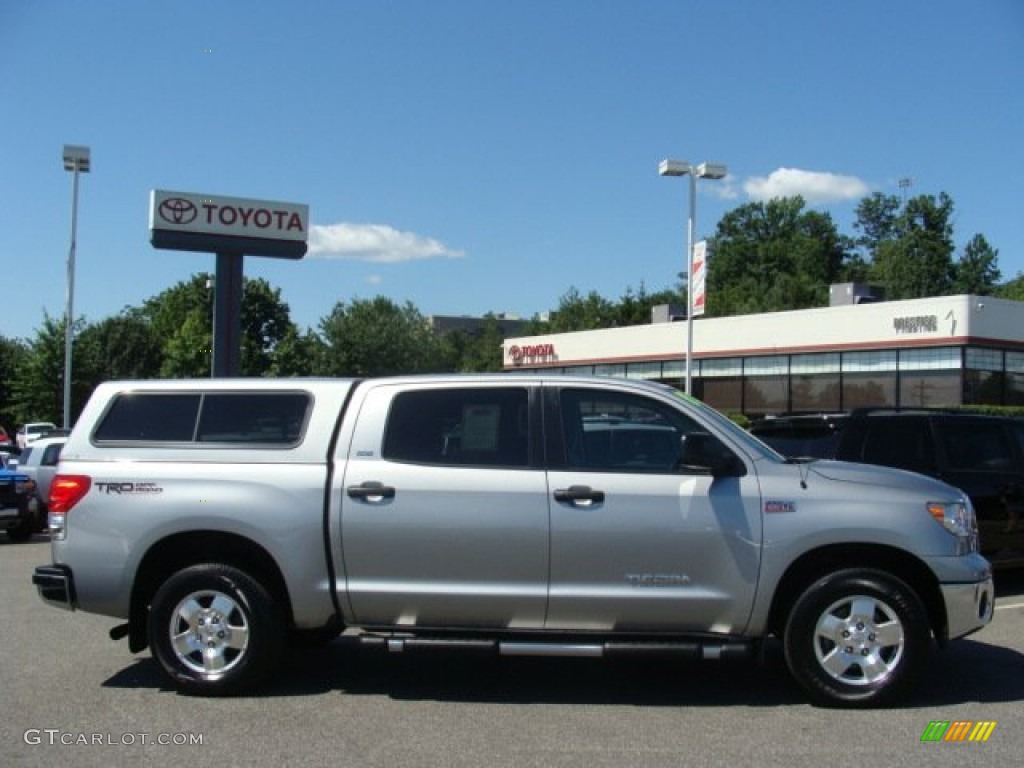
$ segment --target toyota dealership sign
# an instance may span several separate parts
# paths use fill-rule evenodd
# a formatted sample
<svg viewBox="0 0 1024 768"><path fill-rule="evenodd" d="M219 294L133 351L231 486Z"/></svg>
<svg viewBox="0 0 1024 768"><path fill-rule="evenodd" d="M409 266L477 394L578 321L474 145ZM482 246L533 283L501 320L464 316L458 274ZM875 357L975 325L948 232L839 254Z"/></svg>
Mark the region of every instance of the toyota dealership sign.
<svg viewBox="0 0 1024 768"><path fill-rule="evenodd" d="M305 253L309 227L308 205L160 190L152 190L150 198L150 228L153 245L159 248L216 252L235 251L248 254L300 259Z"/></svg>

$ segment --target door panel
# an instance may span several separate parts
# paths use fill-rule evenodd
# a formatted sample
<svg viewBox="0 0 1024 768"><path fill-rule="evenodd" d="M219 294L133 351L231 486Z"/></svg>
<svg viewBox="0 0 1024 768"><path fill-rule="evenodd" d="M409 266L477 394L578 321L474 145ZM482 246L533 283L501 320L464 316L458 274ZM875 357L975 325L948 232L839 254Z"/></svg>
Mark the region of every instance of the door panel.
<svg viewBox="0 0 1024 768"><path fill-rule="evenodd" d="M705 432L699 423L663 403L630 394L615 396L595 390L561 390L558 399L566 465L548 472L552 492L551 581L547 629L646 632L739 632L747 624L758 575L761 536L760 497L756 476L751 470L741 477L718 477L691 473L680 467L682 441L688 433ZM593 498L553 500L558 491L576 487L578 497L588 487ZM666 456L663 436L670 433L675 454Z"/></svg>
<svg viewBox="0 0 1024 768"><path fill-rule="evenodd" d="M374 388L364 400L350 447L345 475L334 489L341 511L341 541L349 602L356 622L364 625L430 628L542 628L547 598L549 517L547 477L532 455L527 387L481 386L460 389L390 386Z"/></svg>

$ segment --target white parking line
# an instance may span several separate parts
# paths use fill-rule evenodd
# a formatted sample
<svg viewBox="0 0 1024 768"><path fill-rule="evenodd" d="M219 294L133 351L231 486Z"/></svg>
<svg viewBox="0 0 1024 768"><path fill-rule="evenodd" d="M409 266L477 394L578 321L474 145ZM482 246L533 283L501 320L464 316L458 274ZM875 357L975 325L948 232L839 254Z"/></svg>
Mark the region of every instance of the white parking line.
<svg viewBox="0 0 1024 768"><path fill-rule="evenodd" d="M999 610L1011 608L1024 608L1024 603L1020 603L1000 604L996 603L995 610Z"/></svg>

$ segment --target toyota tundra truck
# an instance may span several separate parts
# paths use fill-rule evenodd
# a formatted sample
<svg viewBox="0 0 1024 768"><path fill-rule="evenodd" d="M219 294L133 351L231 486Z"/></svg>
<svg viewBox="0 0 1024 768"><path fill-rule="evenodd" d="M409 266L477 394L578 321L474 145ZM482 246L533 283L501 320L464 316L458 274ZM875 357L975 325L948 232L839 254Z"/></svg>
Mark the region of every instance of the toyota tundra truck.
<svg viewBox="0 0 1024 768"><path fill-rule="evenodd" d="M593 656L656 655L710 659L759 658L764 642L777 637L793 677L816 704L847 707L888 705L906 695L926 669L931 648L980 629L992 620L994 595L990 564L979 554L974 512L964 493L940 481L900 470L839 462L787 460L712 409L665 385L624 379L509 374L353 379L113 381L97 387L64 447L48 501L53 563L36 567L32 580L48 603L122 619L110 632L137 653L147 646L170 682L183 693L219 695L250 691L265 680L297 643L327 643L339 635L395 652L434 648L488 650L501 655Z"/></svg>

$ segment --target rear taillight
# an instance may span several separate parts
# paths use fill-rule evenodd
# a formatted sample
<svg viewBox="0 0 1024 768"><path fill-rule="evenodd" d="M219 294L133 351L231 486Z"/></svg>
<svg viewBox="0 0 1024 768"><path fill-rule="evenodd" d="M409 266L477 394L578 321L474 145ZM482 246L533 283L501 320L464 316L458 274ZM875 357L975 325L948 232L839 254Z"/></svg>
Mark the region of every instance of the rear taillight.
<svg viewBox="0 0 1024 768"><path fill-rule="evenodd" d="M73 475L57 474L52 481L49 496L49 509L51 513L66 514L87 494L91 487L91 478L83 475Z"/></svg>

